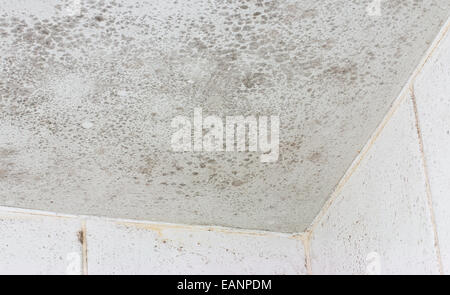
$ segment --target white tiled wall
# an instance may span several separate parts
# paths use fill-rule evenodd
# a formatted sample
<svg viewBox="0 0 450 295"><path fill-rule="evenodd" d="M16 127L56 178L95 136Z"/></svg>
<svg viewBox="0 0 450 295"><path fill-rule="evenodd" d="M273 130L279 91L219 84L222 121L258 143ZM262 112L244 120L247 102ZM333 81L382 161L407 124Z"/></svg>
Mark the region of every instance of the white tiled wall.
<svg viewBox="0 0 450 295"><path fill-rule="evenodd" d="M298 238L269 233L259 233L241 232L216 229L209 230L171 226L157 226L146 224L128 224L98 221L87 221L87 233L89 274L306 274L305 259L302 241Z"/></svg>
<svg viewBox="0 0 450 295"><path fill-rule="evenodd" d="M368 273L395 274L439 274L439 269L436 251L434 244L434 233L427 201L425 177L415 123L414 108L410 96L404 98L400 105L341 189L335 197L326 213L313 229L311 241L312 274L364 274Z"/></svg>
<svg viewBox="0 0 450 295"><path fill-rule="evenodd" d="M400 97L336 189L334 194L310 228L311 268L313 274L450 274L450 85L450 37L449 33L450 21L448 21L431 47L423 63L417 69Z"/></svg>
<svg viewBox="0 0 450 295"><path fill-rule="evenodd" d="M36 211L21 210L15 213L14 209L0 208L0 274L189 274L306 274L306 263L303 236L267 232L245 231L214 227L202 227L146 223L135 223L91 217L57 216ZM85 232L85 240L80 236L79 231Z"/></svg>
<svg viewBox="0 0 450 295"><path fill-rule="evenodd" d="M425 156L429 179L432 201L436 219L436 224L441 252L442 260L445 274L450 274L450 35L447 33L434 53L421 72L418 76L414 85L414 92L417 105L417 109L421 132L423 139L423 148Z"/></svg>
<svg viewBox="0 0 450 295"><path fill-rule="evenodd" d="M81 224L80 220L69 218L6 212L0 211L0 274L81 274L82 270L82 247L80 242L78 233L81 229Z"/></svg>

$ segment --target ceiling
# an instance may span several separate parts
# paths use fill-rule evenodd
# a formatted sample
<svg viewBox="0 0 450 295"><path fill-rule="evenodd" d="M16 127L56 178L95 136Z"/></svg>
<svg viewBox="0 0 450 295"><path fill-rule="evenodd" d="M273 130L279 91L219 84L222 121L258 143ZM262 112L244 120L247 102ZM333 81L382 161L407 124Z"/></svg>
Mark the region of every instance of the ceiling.
<svg viewBox="0 0 450 295"><path fill-rule="evenodd" d="M73 213L190 224L217 225L284 232L301 232L309 225L383 117L449 15L449 0L381 1L379 16L365 10L372 1L325 0L271 1L197 0L189 1L159 0L150 1L0 0L0 205ZM262 164L259 152L174 152L171 147L172 121L177 115L192 117L194 108L202 108L204 115L229 116L246 115L265 116L278 115L280 119L279 160Z"/></svg>

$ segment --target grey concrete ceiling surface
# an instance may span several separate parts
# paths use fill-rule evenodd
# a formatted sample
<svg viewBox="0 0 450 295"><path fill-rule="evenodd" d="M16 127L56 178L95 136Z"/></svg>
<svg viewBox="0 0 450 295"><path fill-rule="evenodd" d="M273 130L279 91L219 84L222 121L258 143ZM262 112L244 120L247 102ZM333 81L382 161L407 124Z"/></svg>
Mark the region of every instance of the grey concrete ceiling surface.
<svg viewBox="0 0 450 295"><path fill-rule="evenodd" d="M0 205L73 213L191 224L216 225L286 232L303 231L317 214L344 173L381 120L449 15L450 0L392 0L380 1L380 15L374 15L365 9L375 1L300 0L296 1L173 0L119 1L0 0ZM195 107L201 107L204 113L223 117L227 115L278 115L280 119L280 155L277 162L263 164L256 152L173 152L170 144L173 131L171 120L178 115L191 116Z"/></svg>

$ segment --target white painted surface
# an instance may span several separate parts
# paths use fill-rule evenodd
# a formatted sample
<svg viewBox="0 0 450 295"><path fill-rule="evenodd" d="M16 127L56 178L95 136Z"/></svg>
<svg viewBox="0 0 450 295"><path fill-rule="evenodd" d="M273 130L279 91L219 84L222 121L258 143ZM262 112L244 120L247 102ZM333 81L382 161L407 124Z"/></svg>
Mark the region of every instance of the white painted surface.
<svg viewBox="0 0 450 295"><path fill-rule="evenodd" d="M8 208L2 207L0 211L0 274L104 274L306 274L305 251L303 245L303 236L268 232L240 230L217 227L201 227L152 223L81 216L62 215L32 210ZM84 228L86 235L84 252L78 233L82 230L82 221L86 224ZM82 271L82 260L87 262L86 272Z"/></svg>
<svg viewBox="0 0 450 295"><path fill-rule="evenodd" d="M448 32L440 45L419 76L417 77L414 89L417 106L420 127L423 139L425 157L428 171L433 207L435 213L438 236L444 270L445 274L450 274L450 37Z"/></svg>
<svg viewBox="0 0 450 295"><path fill-rule="evenodd" d="M306 273L304 248L300 238L282 234L219 229L217 228L209 230L192 227L143 224L120 223L90 220L87 224L87 234L89 274L302 274Z"/></svg>
<svg viewBox="0 0 450 295"><path fill-rule="evenodd" d="M80 220L69 218L4 212L0 211L0 274L81 274L81 259L82 255L81 244L78 239L78 233L81 229L81 225Z"/></svg>
<svg viewBox="0 0 450 295"><path fill-rule="evenodd" d="M408 95L402 102L356 169L338 193L325 215L313 230L311 246L312 273L317 274L363 274L367 273L396 274L438 274L439 268L435 247L433 229L427 199L424 172L415 123L415 119L412 101Z"/></svg>

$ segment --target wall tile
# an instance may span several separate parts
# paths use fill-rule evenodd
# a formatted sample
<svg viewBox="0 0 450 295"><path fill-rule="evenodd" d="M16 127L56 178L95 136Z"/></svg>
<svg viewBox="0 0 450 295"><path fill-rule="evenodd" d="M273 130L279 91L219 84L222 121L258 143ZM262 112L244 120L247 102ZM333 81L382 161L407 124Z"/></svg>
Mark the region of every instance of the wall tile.
<svg viewBox="0 0 450 295"><path fill-rule="evenodd" d="M89 274L302 274L306 273L304 251L302 241L298 239L276 234L251 234L231 232L227 230L201 230L194 228L137 224L126 224L89 220L87 226L88 262Z"/></svg>
<svg viewBox="0 0 450 295"><path fill-rule="evenodd" d="M437 274L439 270L434 242L433 229L427 199L424 173L417 132L415 126L414 110L411 98L407 97L401 104L352 175L342 188L323 217L314 229L311 242L312 273L317 274L361 274L370 273L393 274Z"/></svg>
<svg viewBox="0 0 450 295"><path fill-rule="evenodd" d="M431 192L442 259L445 273L450 275L450 35L448 32L432 56L416 79L414 90L416 100L421 132L423 138L425 158L427 165Z"/></svg>
<svg viewBox="0 0 450 295"><path fill-rule="evenodd" d="M16 213L0 212L0 274L81 274L82 248L78 237L78 233L81 229L81 223L78 219Z"/></svg>

